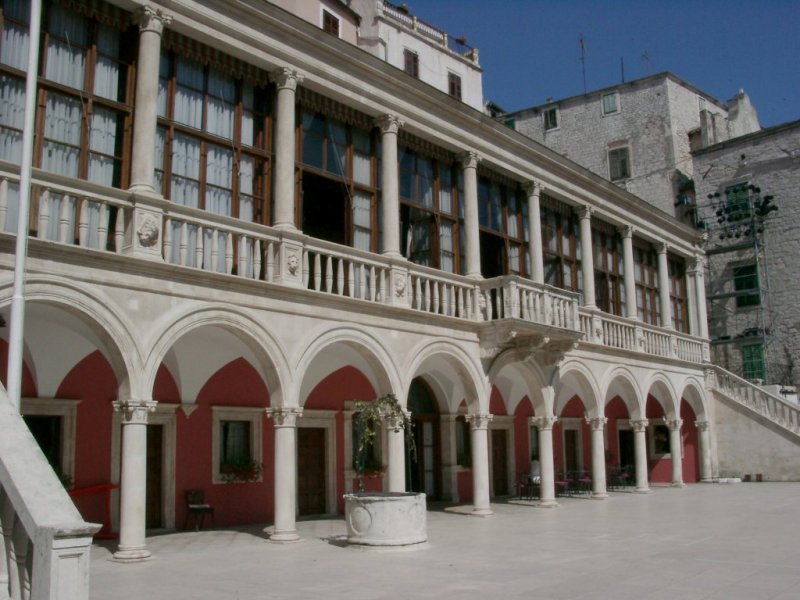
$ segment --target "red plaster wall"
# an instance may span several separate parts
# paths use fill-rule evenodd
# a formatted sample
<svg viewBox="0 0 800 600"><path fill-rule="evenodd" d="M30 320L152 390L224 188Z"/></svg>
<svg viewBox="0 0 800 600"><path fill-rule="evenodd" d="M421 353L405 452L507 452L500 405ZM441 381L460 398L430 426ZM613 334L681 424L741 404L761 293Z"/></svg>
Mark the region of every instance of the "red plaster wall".
<svg viewBox="0 0 800 600"><path fill-rule="evenodd" d="M683 457L682 470L684 483L695 483L700 481L698 433L694 423L697 419L696 414L688 403L681 401L680 416L683 422L681 432L683 447Z"/></svg>
<svg viewBox="0 0 800 600"><path fill-rule="evenodd" d="M206 500L215 508L215 524L219 526L272 521L274 511L274 429L271 421L263 417L262 456L263 471L262 482L213 484L211 439L212 429L212 405L269 407L269 392L256 370L242 357L222 367L207 380L197 397L197 407L188 419L181 410L177 414L176 491L176 526L182 526L186 515L184 495L187 489L204 489ZM175 398L177 390L167 370L161 366L154 388L154 394Z"/></svg>
<svg viewBox="0 0 800 600"><path fill-rule="evenodd" d="M458 498L460 503L468 503L473 501L473 485L472 470L465 469L457 472L457 486Z"/></svg>
<svg viewBox="0 0 800 600"><path fill-rule="evenodd" d="M619 421L626 421L630 419L627 407L622 399L617 396L610 401L606 406L605 411L605 415L608 419L607 425L608 431L607 466L620 466L619 445Z"/></svg>
<svg viewBox="0 0 800 600"><path fill-rule="evenodd" d="M38 395L33 377L28 366L23 359L22 374L21 396L25 397L37 397ZM7 388L8 345L5 340L0 339L0 376L3 386Z"/></svg>
<svg viewBox="0 0 800 600"><path fill-rule="evenodd" d="M304 404L305 409L316 409L335 410L339 411L336 417L336 487L337 511L342 515L344 511L344 502L342 495L345 491L344 471L346 463L351 457L344 457L344 416L342 412L346 401L357 400L367 401L374 400L377 396L376 392L364 374L354 367L348 366L339 369L325 378L311 391ZM370 491L382 491L382 480L378 478L368 478L364 485Z"/></svg>
<svg viewBox="0 0 800 600"><path fill-rule="evenodd" d="M502 396L497 388L493 385L490 397L490 403L489 410L490 414L497 415L507 415L507 410Z"/></svg>

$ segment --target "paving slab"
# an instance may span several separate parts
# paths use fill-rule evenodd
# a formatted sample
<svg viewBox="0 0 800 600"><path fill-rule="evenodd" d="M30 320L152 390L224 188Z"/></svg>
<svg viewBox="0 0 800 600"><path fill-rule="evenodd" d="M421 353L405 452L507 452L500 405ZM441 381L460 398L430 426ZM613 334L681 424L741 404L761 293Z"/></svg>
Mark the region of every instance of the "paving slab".
<svg viewBox="0 0 800 600"><path fill-rule="evenodd" d="M468 516L441 504L428 511L429 542L421 547L399 550L353 548L344 544L345 526L342 517L299 521L300 542L279 545L266 541L262 526L210 531L168 533L147 538L154 558L140 563L124 564L108 561L114 546L98 542L92 549L91 600L270 599L344 598L351 600L419 598L444 598L613 599L799 599L800 590L800 483L744 483L735 485L696 484L683 488L654 487L651 494L612 493L608 499L564 498L556 509L537 508L532 502L509 500L492 504L495 515L484 518Z"/></svg>

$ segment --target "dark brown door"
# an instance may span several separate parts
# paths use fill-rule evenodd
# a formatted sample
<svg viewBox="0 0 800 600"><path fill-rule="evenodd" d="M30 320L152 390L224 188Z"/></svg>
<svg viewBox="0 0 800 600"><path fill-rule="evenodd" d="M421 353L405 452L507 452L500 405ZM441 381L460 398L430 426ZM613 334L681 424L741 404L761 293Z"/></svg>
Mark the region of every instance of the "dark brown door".
<svg viewBox="0 0 800 600"><path fill-rule="evenodd" d="M626 467L635 465L634 434L633 430L621 429L618 434L619 436L619 453L620 467Z"/></svg>
<svg viewBox="0 0 800 600"><path fill-rule="evenodd" d="M147 425L147 449L146 506L146 527L150 529L163 527L162 503L163 469L163 425Z"/></svg>
<svg viewBox="0 0 800 600"><path fill-rule="evenodd" d="M574 429L564 429L565 451L565 467L567 471L575 471L579 470L578 450L578 439L579 431Z"/></svg>
<svg viewBox="0 0 800 600"><path fill-rule="evenodd" d="M325 441L325 429L300 427L298 431L298 507L300 515L307 515L322 514L326 512Z"/></svg>
<svg viewBox="0 0 800 600"><path fill-rule="evenodd" d="M508 467L507 456L507 430L491 429L492 449L492 470L494 493L495 496L501 496L508 495L508 476L507 471Z"/></svg>

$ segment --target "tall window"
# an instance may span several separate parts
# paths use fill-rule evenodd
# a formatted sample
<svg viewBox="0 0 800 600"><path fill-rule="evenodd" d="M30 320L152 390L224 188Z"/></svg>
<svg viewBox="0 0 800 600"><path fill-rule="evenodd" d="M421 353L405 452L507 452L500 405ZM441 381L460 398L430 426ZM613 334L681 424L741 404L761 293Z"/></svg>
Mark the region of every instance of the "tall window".
<svg viewBox="0 0 800 600"><path fill-rule="evenodd" d="M404 71L408 74L415 78L419 78L419 57L417 53L412 51L408 49L404 49Z"/></svg>
<svg viewBox="0 0 800 600"><path fill-rule="evenodd" d="M401 205L400 223L401 227L401 251L406 258L415 263L435 267L447 272L458 272L458 203L461 174L454 164L444 160L437 160L406 147L400 147L399 186Z"/></svg>
<svg viewBox="0 0 800 600"><path fill-rule="evenodd" d="M545 283L559 287L566 290L579 291L583 289L582 273L579 258L581 250L580 244L579 219L568 207L557 206L554 201L549 208L543 200L541 212L543 254L545 274Z"/></svg>
<svg viewBox="0 0 800 600"><path fill-rule="evenodd" d="M766 372L764 350L763 344L751 344L741 347L743 368L742 373L743 378L750 380L761 379L763 382L766 378Z"/></svg>
<svg viewBox="0 0 800 600"><path fill-rule="evenodd" d="M526 204L522 200L517 188L482 177L479 182L478 191L478 198L481 256L481 269L483 277L493 277L507 274L526 275L525 245L523 215L522 207Z"/></svg>
<svg viewBox="0 0 800 600"><path fill-rule="evenodd" d="M637 315L641 321L654 325L658 325L657 256L655 251L651 246L634 245L634 271L636 286Z"/></svg>
<svg viewBox="0 0 800 600"><path fill-rule="evenodd" d="M757 306L761 304L759 278L757 264L753 263L732 268L734 287L735 292L737 292L736 301L737 308L752 306Z"/></svg>
<svg viewBox="0 0 800 600"><path fill-rule="evenodd" d="M630 176L629 149L627 147L609 150L608 154L609 166L609 172L611 181L617 181L629 178Z"/></svg>
<svg viewBox="0 0 800 600"><path fill-rule="evenodd" d="M554 129L558 127L558 112L557 108L553 107L554 108L544 109L543 115L544 129L549 130Z"/></svg>
<svg viewBox="0 0 800 600"><path fill-rule="evenodd" d="M592 233L593 242L596 302L600 309L611 314L622 315L625 304L623 277L624 273L621 237L610 226L600 228L593 228Z"/></svg>
<svg viewBox="0 0 800 600"><path fill-rule="evenodd" d="M668 257L668 270L670 286L670 297L672 309L673 321L673 326L677 331L686 332L689 330L688 307L686 289L686 266L684 261L676 257Z"/></svg>
<svg viewBox="0 0 800 600"><path fill-rule="evenodd" d="M451 72L448 75L448 94L453 97L460 100L462 99L462 81L460 76Z"/></svg>
<svg viewBox="0 0 800 600"><path fill-rule="evenodd" d="M604 94L602 97L602 102L603 114L612 114L618 112L618 99L619 97L617 92L611 92L613 93Z"/></svg>
<svg viewBox="0 0 800 600"><path fill-rule="evenodd" d="M322 28L325 32L338 37L340 29L340 23L338 17L327 11L323 9L322 14Z"/></svg>
<svg viewBox="0 0 800 600"><path fill-rule="evenodd" d="M727 203L724 209L728 223L742 220L750 217L750 198L748 185L746 182L725 188L725 194Z"/></svg>
<svg viewBox="0 0 800 600"><path fill-rule="evenodd" d="M377 250L377 189L377 180L379 145L377 138L365 123L350 124L303 105L300 126L301 144L300 225L304 233L318 238L368 251Z"/></svg>
<svg viewBox="0 0 800 600"><path fill-rule="evenodd" d="M136 48L135 31L127 27L128 15L99 1L89 6L78 4L70 9L55 3L47 3L43 12L40 69L40 86L36 122L34 166L69 177L85 179L104 185L122 187L127 183L128 128L132 108L128 74ZM0 159L20 163L24 105L25 71L27 67L30 4L28 0L6 0L2 7L2 39L0 47Z"/></svg>
<svg viewBox="0 0 800 600"><path fill-rule="evenodd" d="M175 203L249 221L266 222L268 206L266 202L268 150L268 93L266 87L211 65L207 62L188 57L165 48L161 56L158 107L159 122L156 151L154 187Z"/></svg>

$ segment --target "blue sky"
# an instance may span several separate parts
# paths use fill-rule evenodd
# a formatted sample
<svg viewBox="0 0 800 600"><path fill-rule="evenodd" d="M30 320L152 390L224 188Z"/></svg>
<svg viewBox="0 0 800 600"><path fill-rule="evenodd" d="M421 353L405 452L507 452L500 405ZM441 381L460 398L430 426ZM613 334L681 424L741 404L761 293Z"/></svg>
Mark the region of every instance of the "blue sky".
<svg viewBox="0 0 800 600"><path fill-rule="evenodd" d="M620 58L623 62L626 81L668 70L723 102L744 87L756 108L763 127L800 119L800 3L796 0L707 0L703 1L601 0L404 0L413 14L455 36L466 35L469 44L478 48L484 73L484 96L510 111L543 103L548 97L563 98L583 92L579 39L582 33L586 50L586 83L588 91L621 82Z"/></svg>

